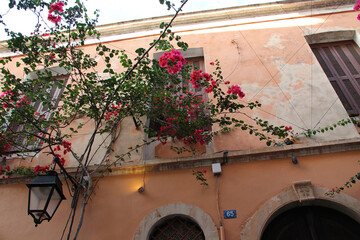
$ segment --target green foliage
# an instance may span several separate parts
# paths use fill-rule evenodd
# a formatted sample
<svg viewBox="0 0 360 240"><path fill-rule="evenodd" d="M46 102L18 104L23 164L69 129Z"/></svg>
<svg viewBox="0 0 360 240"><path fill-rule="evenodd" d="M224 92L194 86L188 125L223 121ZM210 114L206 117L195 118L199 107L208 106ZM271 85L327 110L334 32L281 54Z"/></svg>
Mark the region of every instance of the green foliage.
<svg viewBox="0 0 360 240"><path fill-rule="evenodd" d="M348 119L343 119L339 121L338 122L331 125L313 130L311 129L307 129L304 133L304 134L306 137L310 137L320 133L324 133L328 131L332 131L339 126L345 126L353 122L354 121L350 118Z"/></svg>
<svg viewBox="0 0 360 240"><path fill-rule="evenodd" d="M334 196L336 192L338 194L346 189L350 188L356 183L359 181L360 181L360 172L358 172L358 173L351 177L349 179L343 186L339 187L335 187L326 193L325 194L329 196ZM358 162L360 163L360 159Z"/></svg>
<svg viewBox="0 0 360 240"><path fill-rule="evenodd" d="M207 180L205 176L206 170L202 169L204 170L192 170L192 175L194 175L197 181L200 181L200 185L207 186L208 186Z"/></svg>

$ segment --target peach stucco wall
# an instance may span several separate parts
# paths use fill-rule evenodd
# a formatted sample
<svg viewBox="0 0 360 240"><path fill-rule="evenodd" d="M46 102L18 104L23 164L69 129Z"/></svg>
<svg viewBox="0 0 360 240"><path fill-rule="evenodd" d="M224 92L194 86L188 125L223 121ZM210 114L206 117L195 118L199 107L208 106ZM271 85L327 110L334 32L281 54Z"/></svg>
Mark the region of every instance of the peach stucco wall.
<svg viewBox="0 0 360 240"><path fill-rule="evenodd" d="M181 202L197 206L210 215L217 226L219 225L216 206L215 178L211 172L211 168L205 167L209 186L205 187L200 185L191 174L191 170L187 169L161 172L150 172L145 174L145 191L141 194L136 191L143 183L143 174L104 177L100 183L87 207L83 226L79 239L95 240L102 239L132 239L143 218L157 208L170 203ZM360 151L350 151L341 153L317 155L306 157L298 157L299 163L296 165L292 164L290 158L284 159L224 165L222 169L223 173L219 178L219 195L220 211L233 209L237 211L237 219L222 219L227 239L238 239L243 226L262 204L274 196L291 187L293 181L310 180L313 185L331 188L344 182L357 171L359 167L357 161L360 157ZM70 210L70 198L63 202L51 222L45 222L35 228L31 217L26 215L27 189L24 184L14 184L0 186L0 239L58 239L61 233L68 214ZM356 185L343 193L360 199L360 187Z"/></svg>
<svg viewBox="0 0 360 240"><path fill-rule="evenodd" d="M294 18L265 22L257 22L250 24L229 25L221 28L210 28L179 32L183 40L188 42L190 48L204 48L205 71L211 73L215 70L215 66L208 64L216 59L220 61L223 71L223 76L233 84L239 84L246 95L243 102L258 101L262 103L262 107L251 112L245 111L255 117L259 117L273 124L291 126L298 133L311 129L327 126L349 117L307 43L305 36L317 33L354 29L357 34L358 24L354 19L354 12L346 12L327 15L313 15L312 17ZM217 152L224 150L240 150L255 149L265 147L265 143L250 135L245 131L236 129L231 133L224 133L215 137L213 145L207 149L207 153ZM121 125L121 136L114 146L116 150L114 155L120 155L129 148L141 144L145 136L143 132L135 130L132 120L126 120ZM350 125L309 139L299 137L298 142L312 142L354 138L360 136L354 127ZM130 57L135 57L131 54L139 47L146 47L156 36L150 36L107 42L114 49L125 49ZM84 126L79 138L75 136L71 141L74 149L83 149L87 138L93 127L90 122ZM127 161L133 164L141 161L142 155L141 150L139 154L135 154ZM99 63L97 68L101 76L106 64L101 57L97 57ZM229 116L244 120L251 124L255 123L240 113L236 113ZM96 45L84 47L85 51L94 56ZM34 160L33 164L39 164L48 157L39 155ZM115 57L112 64L118 72L123 70ZM170 151L163 151L166 157L180 157ZM77 163L68 159L67 166L76 166ZM97 159L102 159L105 150L99 151ZM15 57L11 64L17 62ZM155 52L151 51L150 56ZM19 71L18 75L23 76Z"/></svg>
<svg viewBox="0 0 360 240"><path fill-rule="evenodd" d="M352 29L358 32L359 24L355 20L356 14L349 12L326 15L320 15L309 18L299 18L250 24L232 25L222 28L208 28L201 30L179 32L192 48L202 47L204 51L205 69L211 73L214 69L209 62L219 59L223 68L223 75L234 84L239 84L246 93L245 101L260 100L263 104L262 110L256 111L255 115L277 124L291 125L296 131L326 125L348 117L320 66L312 54L304 36L313 33L348 29ZM208 187L200 186L192 174L192 169L183 169L142 174L136 174L109 176L102 179L86 209L84 223L79 239L93 240L106 239L131 240L144 217L158 207L175 202L183 202L197 206L210 215L218 228L219 224L216 205L215 177L212 176L210 167L204 167L207 171ZM235 219L223 220L226 238L231 240L240 238L240 232L243 226L262 204L272 197L291 187L293 182L303 180L311 180L312 184L328 188L341 185L357 172L359 168L360 151L346 151L336 153L298 157L299 165L291 164L291 158L224 165L222 174L219 178L220 210L236 209L238 217ZM70 209L70 196L61 206L50 223L45 222L35 228L30 216L26 216L27 190L25 184L0 184L0 239L59 239ZM207 154L224 150L237 150L260 149L265 145L243 131L235 131L217 136L211 149L207 148ZM116 153L135 145L143 139L144 133L135 129L131 120L125 120L121 127L122 135L114 147ZM298 139L299 144L307 142L315 144L329 140L358 138L359 134L353 126L348 126L312 139ZM132 52L139 47L146 47L154 36L109 42L111 46ZM141 152L124 161L123 166L143 164ZM343 192L360 200L360 186L356 186ZM70 140L74 149L85 141L86 133L82 138ZM35 158L31 164L37 164L47 157L43 155ZM145 178L145 192L141 194L136 191L143 183ZM94 46L88 46L85 50L94 55ZM85 133L93 127L87 124L83 129ZM104 68L104 63L99 59L98 69ZM75 166L70 160L66 166ZM235 117L243 118L242 114L235 114Z"/></svg>

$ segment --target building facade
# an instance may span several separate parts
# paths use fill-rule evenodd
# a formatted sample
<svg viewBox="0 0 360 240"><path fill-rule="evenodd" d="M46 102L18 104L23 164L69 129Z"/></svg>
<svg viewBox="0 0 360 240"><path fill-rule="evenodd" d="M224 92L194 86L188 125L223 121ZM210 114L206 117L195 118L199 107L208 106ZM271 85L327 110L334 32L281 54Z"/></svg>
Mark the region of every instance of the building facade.
<svg viewBox="0 0 360 240"><path fill-rule="evenodd" d="M356 185L331 197L327 193L336 186L341 186L359 171L360 143L359 127L353 123L310 137L298 135L294 144L268 147L255 137L239 129L217 135L209 145L199 146L197 155L186 154L178 155L170 149L171 142L165 145L155 142L133 155L101 180L87 208L82 228L78 239L132 239L137 240L160 239L170 239L167 234L186 235L186 239L222 240L227 239L255 240L278 239L311 239L335 237L334 239L358 239L360 235L360 188ZM278 2L183 14L175 20L172 30L182 36L191 48L183 55L210 74L216 68L209 63L218 59L223 69L223 76L233 84L239 84L246 95L243 101L260 101L263 107L250 113L275 124L290 126L299 134L309 129L325 128L351 116L358 117L360 106L360 62L359 37L360 25L353 10L353 1L328 0L316 1L287 0ZM51 222L44 222L35 229L32 218L26 214L28 191L25 185L29 179L17 177L1 181L0 192L0 239L58 239L61 235L70 210L71 200L63 201ZM140 46L147 46L159 33L158 26L172 17L148 19L105 25L98 28L102 35L101 41L112 47L133 52ZM131 119L125 119L121 125L120 136L114 147L114 156L137 144L148 136L140 129L136 129ZM192 174L192 170L203 170L209 186L202 186ZM83 136L71 140L74 147L87 140L86 132L92 126L85 126ZM40 155L27 165L33 165L46 160L46 155ZM218 162L221 167L221 174L214 176L212 166ZM94 52L94 42L88 42L85 50L90 53ZM66 165L70 172L77 165L69 159ZM3 42L1 49L2 57L8 54ZM236 118L243 119L243 114L234 114ZM106 67L104 63L98 66L99 70ZM9 164L19 164L14 158ZM157 53L151 52L156 59Z"/></svg>

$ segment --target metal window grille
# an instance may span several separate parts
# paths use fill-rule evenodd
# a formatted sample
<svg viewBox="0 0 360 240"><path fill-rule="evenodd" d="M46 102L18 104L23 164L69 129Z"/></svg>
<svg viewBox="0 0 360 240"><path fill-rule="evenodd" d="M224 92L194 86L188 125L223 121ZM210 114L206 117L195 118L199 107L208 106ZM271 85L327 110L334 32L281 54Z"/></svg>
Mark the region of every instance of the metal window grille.
<svg viewBox="0 0 360 240"><path fill-rule="evenodd" d="M194 222L190 219L178 216L174 216L164 221L153 229L152 233L150 235L149 240L205 240L204 234L200 227Z"/></svg>

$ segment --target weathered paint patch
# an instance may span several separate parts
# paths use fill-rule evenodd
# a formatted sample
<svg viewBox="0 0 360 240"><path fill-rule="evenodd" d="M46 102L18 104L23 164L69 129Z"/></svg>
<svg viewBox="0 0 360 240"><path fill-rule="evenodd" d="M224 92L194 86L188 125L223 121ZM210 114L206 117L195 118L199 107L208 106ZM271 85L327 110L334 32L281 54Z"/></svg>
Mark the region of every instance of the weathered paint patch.
<svg viewBox="0 0 360 240"><path fill-rule="evenodd" d="M280 43L284 40L281 39L282 34L277 33L273 33L270 38L267 44L265 44L265 47L269 48L270 47L275 47L280 49L284 49L285 47Z"/></svg>

